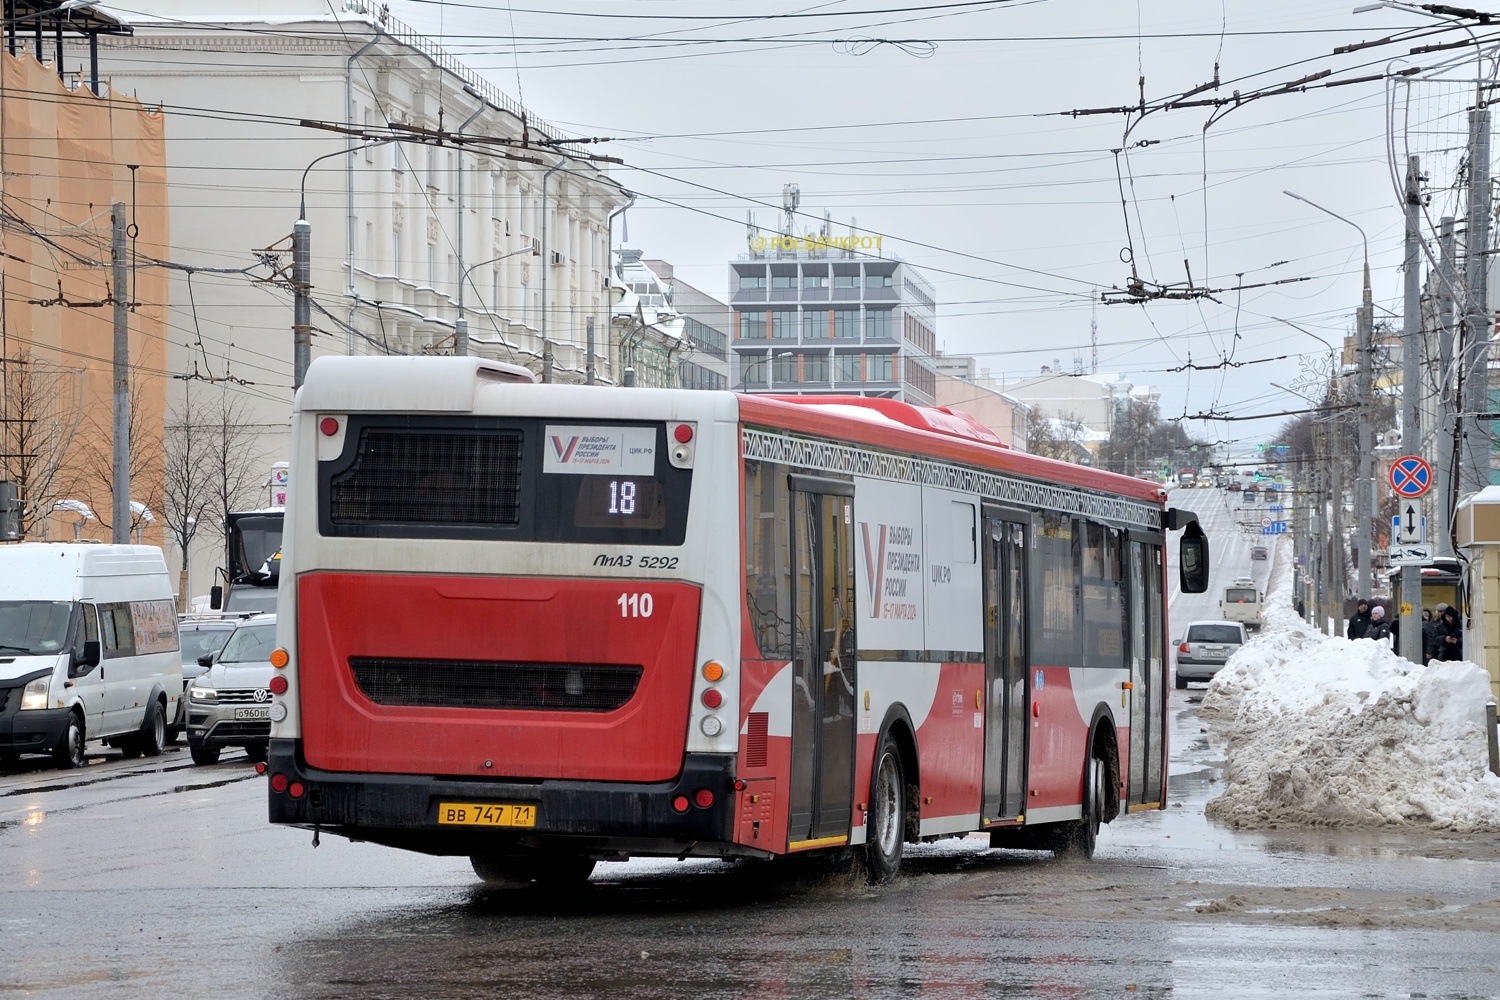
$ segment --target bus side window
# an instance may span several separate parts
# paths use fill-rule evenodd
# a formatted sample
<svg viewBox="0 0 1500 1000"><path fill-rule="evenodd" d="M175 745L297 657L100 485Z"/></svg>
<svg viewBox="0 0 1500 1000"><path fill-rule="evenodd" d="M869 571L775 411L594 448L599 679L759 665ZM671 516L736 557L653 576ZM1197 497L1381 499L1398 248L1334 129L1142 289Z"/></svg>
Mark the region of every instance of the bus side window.
<svg viewBox="0 0 1500 1000"><path fill-rule="evenodd" d="M103 637L102 649L104 658L109 658L135 655L134 632L129 603L113 603L99 606L101 628Z"/></svg>

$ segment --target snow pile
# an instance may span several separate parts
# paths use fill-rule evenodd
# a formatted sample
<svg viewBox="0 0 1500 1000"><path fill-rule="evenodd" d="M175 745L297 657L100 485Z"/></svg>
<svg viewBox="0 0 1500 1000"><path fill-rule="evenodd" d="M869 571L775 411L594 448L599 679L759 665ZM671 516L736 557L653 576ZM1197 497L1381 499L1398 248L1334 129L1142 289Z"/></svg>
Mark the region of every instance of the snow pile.
<svg viewBox="0 0 1500 1000"><path fill-rule="evenodd" d="M1279 558L1261 633L1235 654L1210 685L1200 711L1227 735L1226 791L1205 810L1210 818L1246 827L1292 824L1360 826L1417 825L1463 832L1500 829L1500 779L1487 773L1488 748L1483 728L1484 706L1490 695L1488 674L1470 662L1435 663L1425 668L1401 659L1384 643L1324 636L1297 618L1290 605L1290 559Z"/></svg>

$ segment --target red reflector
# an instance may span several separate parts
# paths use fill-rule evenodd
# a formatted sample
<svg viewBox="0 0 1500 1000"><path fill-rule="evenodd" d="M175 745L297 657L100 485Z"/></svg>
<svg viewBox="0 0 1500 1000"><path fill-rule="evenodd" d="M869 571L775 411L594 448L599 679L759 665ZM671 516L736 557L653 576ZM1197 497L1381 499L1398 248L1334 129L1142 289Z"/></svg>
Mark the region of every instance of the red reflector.
<svg viewBox="0 0 1500 1000"><path fill-rule="evenodd" d="M674 430L674 437L677 442L685 444L692 440L693 434L692 427L686 424L679 424Z"/></svg>
<svg viewBox="0 0 1500 1000"><path fill-rule="evenodd" d="M707 707L712 709L717 708L722 704L723 698L721 692L716 689L711 688L704 691L701 699L703 704Z"/></svg>
<svg viewBox="0 0 1500 1000"><path fill-rule="evenodd" d="M745 781L742 779L737 779L733 786L736 791L743 791L747 787Z"/></svg>
<svg viewBox="0 0 1500 1000"><path fill-rule="evenodd" d="M275 675L271 680L268 685L269 690L274 694L279 695L285 694L289 685L284 675Z"/></svg>
<svg viewBox="0 0 1500 1000"><path fill-rule="evenodd" d="M1033 717L1039 718L1040 713L1039 709L1040 709L1039 703L1033 701L1032 706L1032 713Z"/></svg>
<svg viewBox="0 0 1500 1000"><path fill-rule="evenodd" d="M275 773L271 778L270 782L272 790L278 793L285 792L288 786L289 780L285 774L279 773Z"/></svg>
<svg viewBox="0 0 1500 1000"><path fill-rule="evenodd" d="M267 765L263 762L260 762L255 765L255 772L262 775L266 773L267 769Z"/></svg>
<svg viewBox="0 0 1500 1000"><path fill-rule="evenodd" d="M683 813L687 811L689 807L689 800L684 796L679 795L674 798L672 804L673 808L676 812Z"/></svg>
<svg viewBox="0 0 1500 1000"><path fill-rule="evenodd" d="M706 808L712 805L714 800L714 796L713 792L705 788L699 788L694 795L694 800L697 805L702 808Z"/></svg>
<svg viewBox="0 0 1500 1000"><path fill-rule="evenodd" d="M292 782L287 789L288 795L294 799L300 799L304 793L305 789L302 783L298 782Z"/></svg>
<svg viewBox="0 0 1500 1000"><path fill-rule="evenodd" d="M339 421L335 418L330 416L322 419L319 425L321 432L326 436L331 436L337 433L339 429Z"/></svg>

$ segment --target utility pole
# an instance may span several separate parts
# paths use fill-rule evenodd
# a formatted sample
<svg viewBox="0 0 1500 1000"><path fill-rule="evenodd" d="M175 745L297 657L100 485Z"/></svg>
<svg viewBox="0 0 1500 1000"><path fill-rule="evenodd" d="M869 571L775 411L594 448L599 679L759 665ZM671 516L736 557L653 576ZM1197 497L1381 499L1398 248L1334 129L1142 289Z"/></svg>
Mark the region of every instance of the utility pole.
<svg viewBox="0 0 1500 1000"><path fill-rule="evenodd" d="M1437 499L1433 505L1434 551L1438 557L1454 558L1452 542L1452 511L1454 496L1454 453L1453 378L1454 310L1457 275L1455 260L1455 221L1453 217L1445 217L1440 220L1439 237L1440 268L1437 286L1437 334L1438 374L1436 389L1436 420L1434 425L1435 489Z"/></svg>
<svg viewBox="0 0 1500 1000"><path fill-rule="evenodd" d="M1373 594L1371 544L1374 508L1372 402L1373 308L1368 261L1366 257L1361 307L1357 315L1357 438L1358 462L1354 496L1356 578L1360 597L1367 598Z"/></svg>
<svg viewBox="0 0 1500 1000"><path fill-rule="evenodd" d="M1486 273L1489 230L1490 189L1489 167L1490 149L1489 113L1487 109L1477 107L1470 114L1471 137L1469 163L1468 238L1465 257L1466 295L1464 318L1462 365L1464 376L1461 408L1463 433L1460 493L1475 493L1490 484L1490 438L1487 424L1474 417L1488 411L1487 346L1490 330Z"/></svg>
<svg viewBox="0 0 1500 1000"><path fill-rule="evenodd" d="M1409 155L1406 175L1403 344L1402 441L1409 444L1408 452L1420 448L1421 436L1419 425L1421 324L1420 208L1421 204L1419 157ZM1401 606L1397 610L1399 625L1399 654L1413 663L1422 663L1421 594L1421 566L1404 564L1400 569Z"/></svg>
<svg viewBox="0 0 1500 1000"><path fill-rule="evenodd" d="M131 531L130 478L129 382L128 369L128 283L125 204L117 201L112 206L113 353L112 361L113 393L112 543L129 544Z"/></svg>
<svg viewBox="0 0 1500 1000"><path fill-rule="evenodd" d="M310 262L310 223L304 218L299 218L294 225L293 238L294 332L294 390L302 386L310 361L311 337L310 310L311 267Z"/></svg>

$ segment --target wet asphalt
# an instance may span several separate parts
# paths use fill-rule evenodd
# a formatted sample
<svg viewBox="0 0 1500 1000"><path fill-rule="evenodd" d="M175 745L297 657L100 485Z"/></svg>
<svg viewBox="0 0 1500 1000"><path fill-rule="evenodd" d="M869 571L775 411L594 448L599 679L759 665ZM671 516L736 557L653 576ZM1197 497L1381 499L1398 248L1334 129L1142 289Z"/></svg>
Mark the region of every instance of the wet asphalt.
<svg viewBox="0 0 1500 1000"><path fill-rule="evenodd" d="M483 889L463 858L433 858L325 837L315 849L308 834L266 824L263 781L238 753L211 767L194 767L180 744L158 759L128 761L97 744L86 768L64 773L30 761L0 773L0 994L31 997L841 997L1181 996L1200 997L1500 997L1500 836L1295 829L1235 831L1208 824L1202 810L1222 779L1222 752L1195 715L1202 686L1172 694L1170 809L1122 817L1104 830L1092 862L1060 861L1041 853L993 851L978 837L909 846L902 876L890 885L869 886L855 865L653 860L599 866L588 886L573 892ZM1249 543L1220 490L1191 496L1215 538L1216 577L1226 581L1250 571L1263 582L1270 564L1249 561ZM1172 626L1216 615L1211 594L1175 598Z"/></svg>

